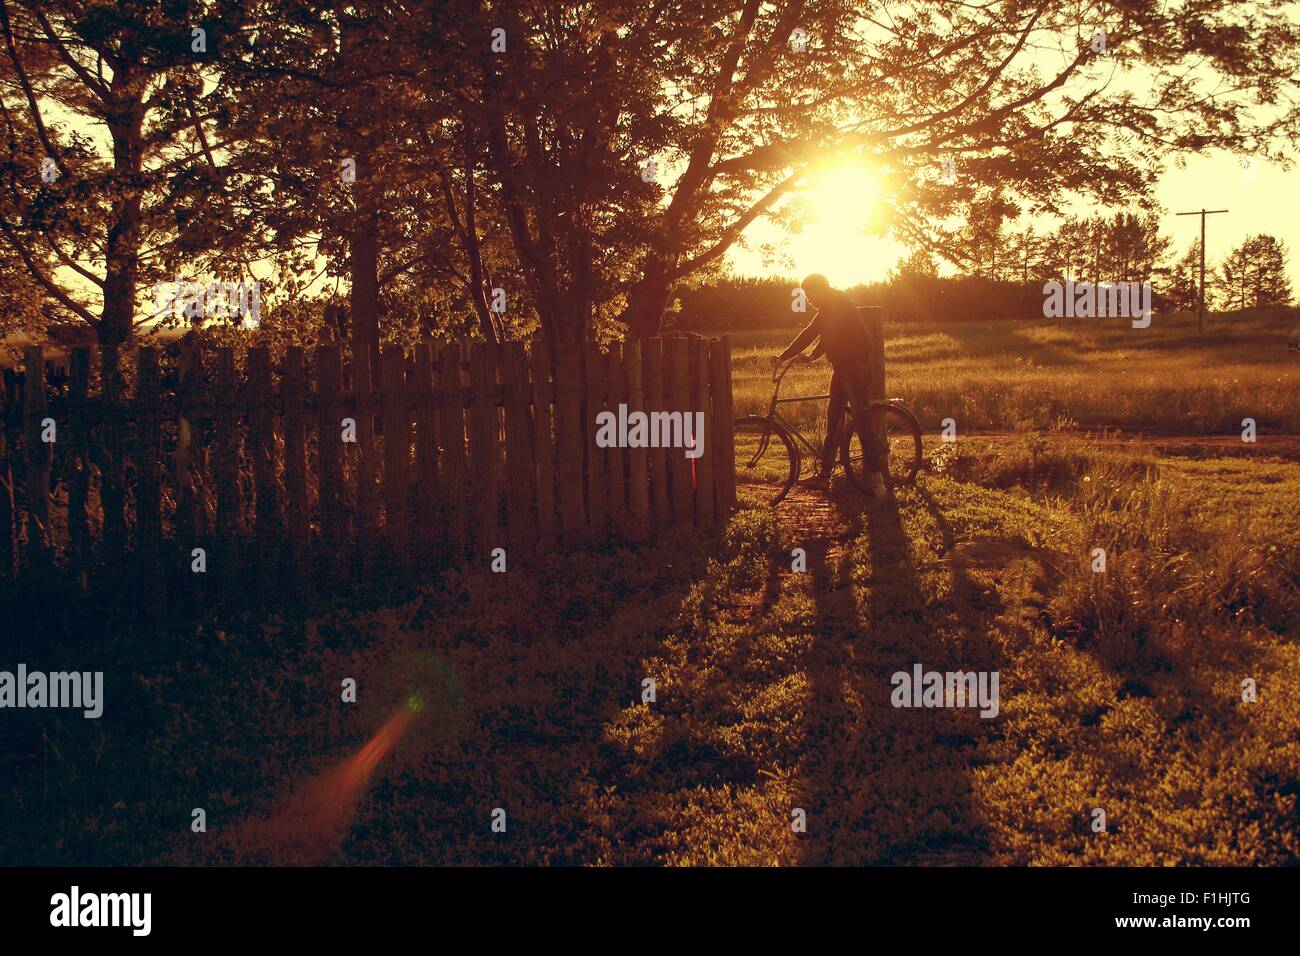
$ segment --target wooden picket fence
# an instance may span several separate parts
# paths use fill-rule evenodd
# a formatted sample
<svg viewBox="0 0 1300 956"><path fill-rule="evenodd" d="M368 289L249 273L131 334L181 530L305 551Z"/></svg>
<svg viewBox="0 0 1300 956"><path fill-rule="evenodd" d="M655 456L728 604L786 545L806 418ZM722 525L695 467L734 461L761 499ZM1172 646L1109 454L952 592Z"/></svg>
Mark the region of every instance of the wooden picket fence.
<svg viewBox="0 0 1300 956"><path fill-rule="evenodd" d="M714 526L736 503L729 340L678 337L646 340L604 350L592 344L551 355L544 343L439 347L421 343L410 355L395 346L351 362L337 345L288 349L276 366L267 347L248 348L242 372L233 349L183 344L175 358L148 346L135 355L133 389L101 383L92 349L74 349L65 381L46 388L42 351L28 347L21 396L6 393L0 419L0 582L63 580L75 588L120 598L127 591L137 606L154 610L259 595L342 588L373 575L422 572L481 560L486 568L499 547L508 563L559 546L645 541L667 528ZM703 454L691 460L680 448L601 448L596 443L596 415L624 403L630 410L704 412Z"/></svg>

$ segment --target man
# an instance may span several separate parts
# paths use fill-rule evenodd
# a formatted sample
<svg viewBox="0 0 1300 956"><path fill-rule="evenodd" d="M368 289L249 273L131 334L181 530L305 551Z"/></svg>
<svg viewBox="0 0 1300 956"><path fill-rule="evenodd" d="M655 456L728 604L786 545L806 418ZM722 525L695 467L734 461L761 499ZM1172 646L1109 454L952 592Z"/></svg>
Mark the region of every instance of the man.
<svg viewBox="0 0 1300 956"><path fill-rule="evenodd" d="M824 275L811 274L801 282L808 302L816 310L810 322L774 362L780 363L799 355L816 340L817 344L809 358L813 360L825 353L833 369L827 415L827 432L822 448L820 468L813 481L824 483L830 477L838 451L835 447L839 425L848 405L853 410L854 422L870 471L870 488L874 496L884 498L888 493L883 478L879 450L871 435L868 416L870 393L869 341L867 330L851 300L841 291L833 289Z"/></svg>

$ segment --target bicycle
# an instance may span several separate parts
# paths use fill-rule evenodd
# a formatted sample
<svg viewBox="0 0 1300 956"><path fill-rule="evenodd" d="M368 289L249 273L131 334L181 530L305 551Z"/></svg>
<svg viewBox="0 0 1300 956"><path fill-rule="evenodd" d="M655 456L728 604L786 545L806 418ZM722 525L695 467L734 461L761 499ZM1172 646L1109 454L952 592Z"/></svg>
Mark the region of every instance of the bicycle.
<svg viewBox="0 0 1300 956"><path fill-rule="evenodd" d="M779 504L801 476L804 458L800 444L809 451L818 470L822 464L820 448L805 438L796 425L779 413L777 406L799 402L828 400L829 395L780 397L783 379L796 360L797 356L775 368L772 377L774 388L766 415L741 416L735 420L738 480L755 484L775 485L778 489L769 504ZM890 488L912 484L922 464L921 429L915 416L899 399L870 401L869 415L877 435L881 435L885 481ZM851 416L846 414L838 425L839 435L832 447L838 449L839 460L852 484L864 493L870 494L869 471L856 430L846 424Z"/></svg>

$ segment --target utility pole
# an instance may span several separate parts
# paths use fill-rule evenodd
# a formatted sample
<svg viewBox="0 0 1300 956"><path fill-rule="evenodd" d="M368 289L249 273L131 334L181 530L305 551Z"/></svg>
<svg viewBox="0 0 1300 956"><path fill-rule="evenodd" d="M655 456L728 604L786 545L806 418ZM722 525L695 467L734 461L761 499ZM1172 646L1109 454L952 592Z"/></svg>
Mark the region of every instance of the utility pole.
<svg viewBox="0 0 1300 956"><path fill-rule="evenodd" d="M1182 212L1175 214L1180 216L1185 215L1199 215L1201 219L1200 264L1200 276L1198 314L1198 332L1203 333L1204 329L1205 301L1205 256L1206 216L1210 214L1225 213L1229 211L1225 209L1217 210L1207 210L1203 208L1198 211Z"/></svg>

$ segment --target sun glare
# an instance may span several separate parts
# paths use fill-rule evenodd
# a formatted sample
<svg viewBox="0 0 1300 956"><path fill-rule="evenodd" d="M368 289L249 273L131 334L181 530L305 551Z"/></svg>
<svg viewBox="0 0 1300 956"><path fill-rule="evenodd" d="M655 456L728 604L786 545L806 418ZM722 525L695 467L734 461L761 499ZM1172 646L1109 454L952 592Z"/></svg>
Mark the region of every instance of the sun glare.
<svg viewBox="0 0 1300 956"><path fill-rule="evenodd" d="M800 192L807 216L803 230L790 238L788 250L800 275L815 271L824 274L839 288L880 278L897 257L896 245L883 235L888 212L888 198L880 174L870 166L859 162L836 164L814 174Z"/></svg>

